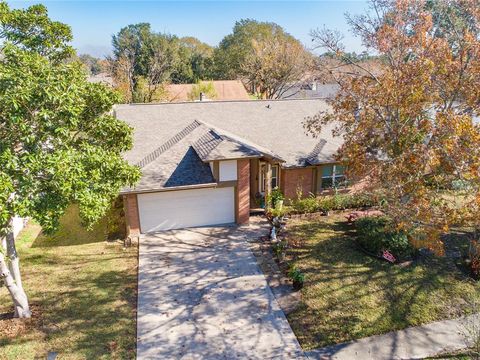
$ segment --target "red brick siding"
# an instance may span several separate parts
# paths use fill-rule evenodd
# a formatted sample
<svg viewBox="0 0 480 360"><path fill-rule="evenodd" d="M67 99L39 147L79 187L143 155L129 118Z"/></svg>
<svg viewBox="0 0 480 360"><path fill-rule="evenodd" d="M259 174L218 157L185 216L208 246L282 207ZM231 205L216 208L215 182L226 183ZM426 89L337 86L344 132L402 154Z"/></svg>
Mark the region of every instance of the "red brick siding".
<svg viewBox="0 0 480 360"><path fill-rule="evenodd" d="M302 168L300 169L282 169L281 172L282 174L280 187L284 194L286 198L293 199L297 198L297 189L301 188L302 192L302 196L305 197L314 191L313 186L313 168Z"/></svg>
<svg viewBox="0 0 480 360"><path fill-rule="evenodd" d="M250 209L250 161L247 159L237 160L237 178L238 176L237 185L237 223L240 224L246 223L249 221Z"/></svg>
<svg viewBox="0 0 480 360"><path fill-rule="evenodd" d="M132 236L134 237L140 235L140 225L138 207L137 194L128 194L124 196L125 214L127 230L127 236Z"/></svg>

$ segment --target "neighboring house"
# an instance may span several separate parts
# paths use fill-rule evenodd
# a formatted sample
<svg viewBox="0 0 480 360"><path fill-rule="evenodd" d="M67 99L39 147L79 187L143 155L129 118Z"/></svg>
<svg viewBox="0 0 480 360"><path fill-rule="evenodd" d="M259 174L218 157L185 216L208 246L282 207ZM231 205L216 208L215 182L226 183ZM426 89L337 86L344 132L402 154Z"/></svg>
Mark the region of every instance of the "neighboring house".
<svg viewBox="0 0 480 360"><path fill-rule="evenodd" d="M320 135L315 138L306 134L303 124L306 117L315 115L329 106L321 99L305 100L256 100L252 101L206 102L116 105L114 110L117 117L134 127L134 148L124 156L130 163L138 165L142 171L142 177L136 187L122 190L125 204L128 232L132 237L144 232L189 227L248 222L251 209L259 207L258 198L278 186L287 198L320 194L344 183L343 168L335 163L334 156L342 142L340 138L332 138L331 127L325 127Z"/></svg>
<svg viewBox="0 0 480 360"><path fill-rule="evenodd" d="M219 80L217 81L212 81L215 91L217 95L215 99L210 99L213 100L221 101L228 100L249 100L250 98L243 84L240 80ZM191 101L188 96L195 84L171 84L166 86L167 97L167 101L172 102L182 102Z"/></svg>

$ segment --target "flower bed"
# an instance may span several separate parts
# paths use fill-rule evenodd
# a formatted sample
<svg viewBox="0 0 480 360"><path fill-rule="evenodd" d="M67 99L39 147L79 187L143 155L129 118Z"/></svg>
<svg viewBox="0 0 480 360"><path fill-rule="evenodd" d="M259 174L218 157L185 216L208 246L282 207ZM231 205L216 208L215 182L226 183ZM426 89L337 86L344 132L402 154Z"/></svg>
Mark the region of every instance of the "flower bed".
<svg viewBox="0 0 480 360"><path fill-rule="evenodd" d="M291 214L328 213L334 210L356 209L369 208L378 205L378 197L367 194L336 194L334 195L329 195L318 197L313 196L303 199L298 199L291 202L289 208Z"/></svg>

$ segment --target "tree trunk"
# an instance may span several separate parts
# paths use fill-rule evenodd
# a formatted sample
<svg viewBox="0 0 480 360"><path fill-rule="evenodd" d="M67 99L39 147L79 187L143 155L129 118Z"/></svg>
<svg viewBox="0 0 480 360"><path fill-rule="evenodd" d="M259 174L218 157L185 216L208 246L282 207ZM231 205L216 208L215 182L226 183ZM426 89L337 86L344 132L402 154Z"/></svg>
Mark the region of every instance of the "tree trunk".
<svg viewBox="0 0 480 360"><path fill-rule="evenodd" d="M9 292L14 304L15 317L22 318L27 318L31 317L28 300L23 289L17 285L7 266L5 256L0 252L0 275L3 279L7 289Z"/></svg>
<svg viewBox="0 0 480 360"><path fill-rule="evenodd" d="M12 222L10 220L7 234L2 241L3 249L6 250L6 258L4 251L0 252L0 276L3 277L5 284L13 300L15 312L15 317L24 318L28 318L32 316L29 307L28 298L23 288L19 266L19 260L15 245L13 230L11 226Z"/></svg>

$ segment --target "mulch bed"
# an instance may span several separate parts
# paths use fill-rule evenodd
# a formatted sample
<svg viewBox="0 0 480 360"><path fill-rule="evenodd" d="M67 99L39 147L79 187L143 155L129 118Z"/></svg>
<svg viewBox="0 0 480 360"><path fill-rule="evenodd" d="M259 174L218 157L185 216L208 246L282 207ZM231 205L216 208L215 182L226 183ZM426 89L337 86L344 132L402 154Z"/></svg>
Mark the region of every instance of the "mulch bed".
<svg viewBox="0 0 480 360"><path fill-rule="evenodd" d="M41 307L36 304L30 304L30 309L32 313L32 317L27 319L14 318L14 311L0 314L0 338L6 338L11 339L25 334L31 330L31 329L38 328L42 321L42 316Z"/></svg>

